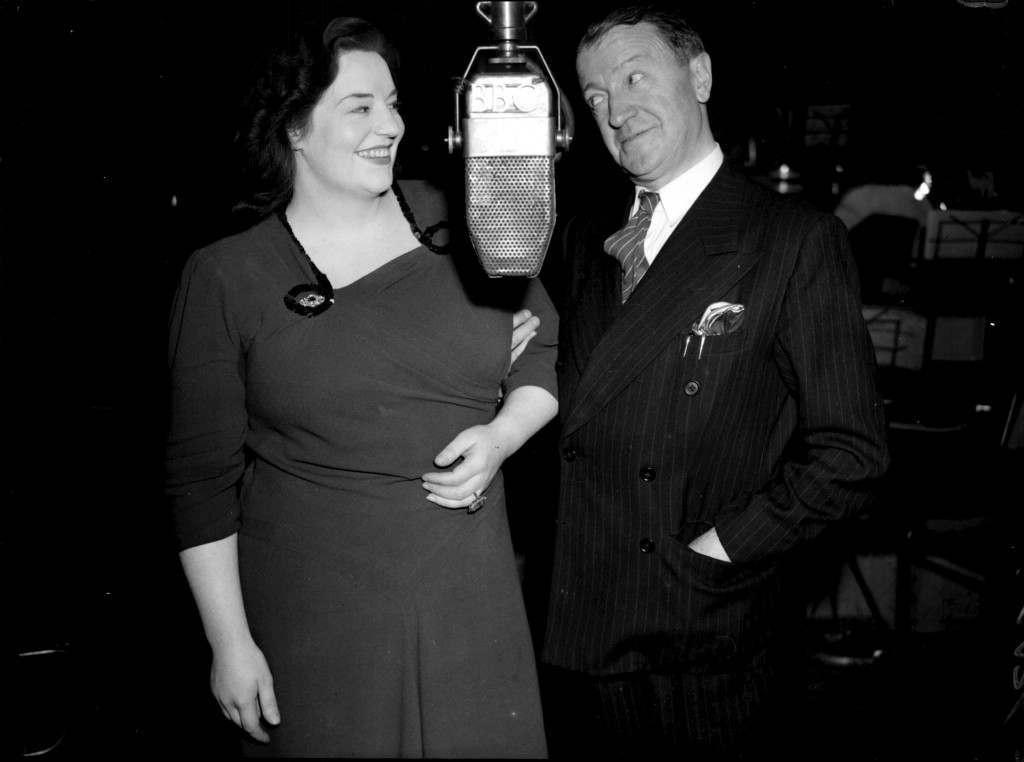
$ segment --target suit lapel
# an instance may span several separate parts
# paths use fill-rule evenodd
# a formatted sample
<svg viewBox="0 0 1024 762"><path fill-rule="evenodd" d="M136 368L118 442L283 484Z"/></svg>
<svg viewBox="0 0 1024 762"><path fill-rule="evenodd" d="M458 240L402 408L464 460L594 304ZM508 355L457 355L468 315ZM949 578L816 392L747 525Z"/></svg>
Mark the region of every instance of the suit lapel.
<svg viewBox="0 0 1024 762"><path fill-rule="evenodd" d="M744 182L723 167L704 191L667 241L626 305L618 306L618 263L599 249L600 254L613 265L614 289L608 289L608 275L604 279L605 294L601 296L581 290L580 323L594 323L595 331L583 324L577 327L578 335L587 334L585 351L577 356L585 360L582 377L570 404L563 431L567 435L587 421L662 352L665 346L683 331L688 331L709 303L718 300L757 260L755 248L740 245L747 210L743 208ZM608 298L615 300L608 310Z"/></svg>

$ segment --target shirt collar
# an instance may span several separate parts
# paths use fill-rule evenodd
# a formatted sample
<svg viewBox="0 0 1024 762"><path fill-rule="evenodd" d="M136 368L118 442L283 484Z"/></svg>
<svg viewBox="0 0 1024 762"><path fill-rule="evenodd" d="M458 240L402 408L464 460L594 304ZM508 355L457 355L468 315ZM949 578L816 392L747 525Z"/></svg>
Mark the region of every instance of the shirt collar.
<svg viewBox="0 0 1024 762"><path fill-rule="evenodd" d="M654 216L662 216L664 221L671 227L677 225L682 218L710 182L724 161L724 155L717 141L712 150L696 164L658 190L659 203L654 212ZM638 208L640 192L648 189L635 185L633 212Z"/></svg>

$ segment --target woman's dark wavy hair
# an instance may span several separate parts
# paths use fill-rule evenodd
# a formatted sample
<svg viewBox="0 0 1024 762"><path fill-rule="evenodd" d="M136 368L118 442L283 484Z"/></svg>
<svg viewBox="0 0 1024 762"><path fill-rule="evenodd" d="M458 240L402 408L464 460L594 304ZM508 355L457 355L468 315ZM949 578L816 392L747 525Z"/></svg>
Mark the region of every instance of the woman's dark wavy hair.
<svg viewBox="0 0 1024 762"><path fill-rule="evenodd" d="M589 25L579 43L577 53L598 43L613 27L622 25L630 26L645 22L653 25L674 52L681 63L686 64L695 56L705 52L705 46L700 36L678 11L670 7L659 6L655 4L641 4L616 8L603 18Z"/></svg>
<svg viewBox="0 0 1024 762"><path fill-rule="evenodd" d="M245 101L245 121L235 140L243 158L245 190L235 209L267 214L283 207L292 198L296 162L288 132L306 131L314 107L337 76L340 54L352 51L376 52L382 56L397 83L399 63L397 52L381 31L365 20L353 17L338 17L328 24L319 39L299 35L289 45L273 54L265 71L257 80Z"/></svg>

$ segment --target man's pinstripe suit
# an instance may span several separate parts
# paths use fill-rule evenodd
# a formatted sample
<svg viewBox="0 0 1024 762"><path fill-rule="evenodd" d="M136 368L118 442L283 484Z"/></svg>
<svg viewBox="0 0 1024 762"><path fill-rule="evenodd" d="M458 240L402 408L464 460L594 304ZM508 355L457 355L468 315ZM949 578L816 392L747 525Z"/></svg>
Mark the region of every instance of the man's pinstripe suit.
<svg viewBox="0 0 1024 762"><path fill-rule="evenodd" d="M602 242L623 220L572 220L562 236L566 290L562 301L560 366L561 456L560 498L551 594L542 661L595 676L653 670L681 678L680 732L699 743L725 744L755 718L767 692L768 646L777 635L782 561L833 524L859 512L887 465L884 414L875 386L873 351L863 320L846 233L838 219L766 190L723 165L672 234L627 303L619 304L620 265L602 250ZM744 305L744 322L731 334L687 339L708 304L722 301ZM687 543L713 526L733 563L696 554Z"/></svg>

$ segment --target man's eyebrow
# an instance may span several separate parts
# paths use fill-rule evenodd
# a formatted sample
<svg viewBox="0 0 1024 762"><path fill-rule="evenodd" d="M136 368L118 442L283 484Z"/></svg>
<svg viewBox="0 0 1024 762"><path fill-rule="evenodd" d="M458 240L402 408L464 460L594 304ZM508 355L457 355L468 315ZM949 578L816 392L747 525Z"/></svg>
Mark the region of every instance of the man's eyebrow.
<svg viewBox="0 0 1024 762"><path fill-rule="evenodd" d="M618 65L613 68L613 71L616 71L637 60L647 57L646 54L641 52L642 53L637 53L622 61Z"/></svg>
<svg viewBox="0 0 1024 762"><path fill-rule="evenodd" d="M612 68L612 73L617 72L628 65L646 57L646 53L637 53L625 59ZM589 88L594 88L601 89L597 86L590 82L586 82L581 88L584 92Z"/></svg>

